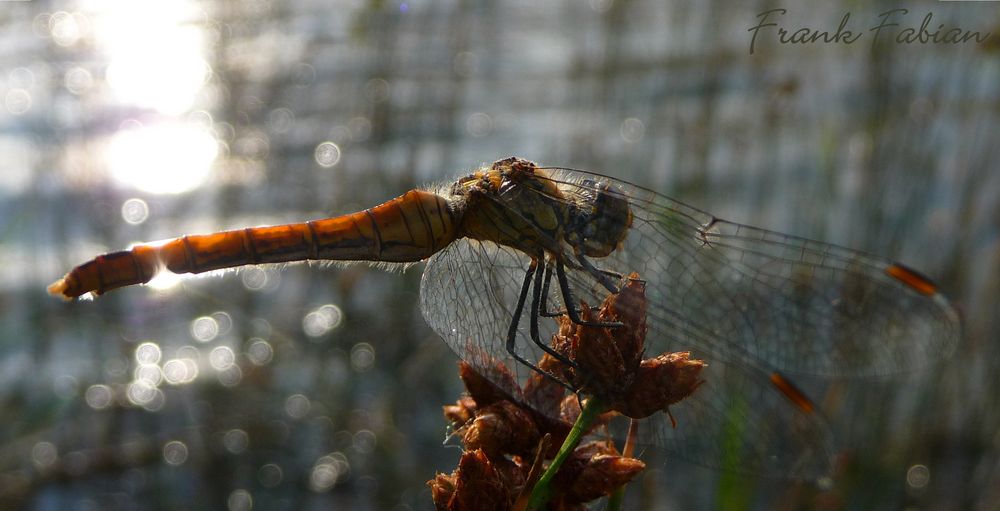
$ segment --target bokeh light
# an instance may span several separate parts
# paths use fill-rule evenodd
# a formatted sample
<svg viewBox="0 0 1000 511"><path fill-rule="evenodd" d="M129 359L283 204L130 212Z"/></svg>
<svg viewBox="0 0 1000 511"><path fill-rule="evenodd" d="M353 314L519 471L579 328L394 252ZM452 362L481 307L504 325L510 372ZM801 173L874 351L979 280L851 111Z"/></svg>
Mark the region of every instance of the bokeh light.
<svg viewBox="0 0 1000 511"><path fill-rule="evenodd" d="M258 480L263 487L268 488L272 488L277 486L282 482L283 476L283 471L279 465L273 463L269 463L262 466L258 469L257 476Z"/></svg>
<svg viewBox="0 0 1000 511"><path fill-rule="evenodd" d="M916 464L909 468L906 474L906 481L908 486L914 489L923 489L930 481L930 471L926 465Z"/></svg>
<svg viewBox="0 0 1000 511"><path fill-rule="evenodd" d="M4 99L4 104L6 111L13 115L21 115L27 113L32 105L32 98L30 93L23 89L13 89L6 92Z"/></svg>
<svg viewBox="0 0 1000 511"><path fill-rule="evenodd" d="M493 119L488 114L481 112L476 112L469 116L466 122L466 128L469 134L475 137L482 137L487 135L493 130Z"/></svg>
<svg viewBox="0 0 1000 511"><path fill-rule="evenodd" d="M269 278L268 272L264 268L253 266L242 269L244 270L240 271L240 278L243 285L246 289L253 291L258 291L263 289L267 286Z"/></svg>
<svg viewBox="0 0 1000 511"><path fill-rule="evenodd" d="M58 451L56 447L52 442L43 441L35 444L32 449L32 459L36 466L40 468L46 468L54 464L58 458Z"/></svg>
<svg viewBox="0 0 1000 511"><path fill-rule="evenodd" d="M340 161L341 153L339 146L333 142L329 141L326 141L321 143L316 147L314 156L317 163L323 167L331 167L335 165Z"/></svg>
<svg viewBox="0 0 1000 511"><path fill-rule="evenodd" d="M148 341L140 344L135 351L135 359L140 364L155 364L159 362L162 354L159 345L154 342Z"/></svg>
<svg viewBox="0 0 1000 511"><path fill-rule="evenodd" d="M350 474L350 465L345 455L340 452L336 452L320 457L315 463L309 477L309 485L312 490L316 492L325 492L330 490L336 483Z"/></svg>
<svg viewBox="0 0 1000 511"><path fill-rule="evenodd" d="M640 141L644 135L645 127L643 122L636 118L626 118L621 124L620 132L623 140L629 143L635 143Z"/></svg>
<svg viewBox="0 0 1000 511"><path fill-rule="evenodd" d="M178 385L192 382L198 375L198 367L197 362L189 358L175 358L167 361L163 364L162 371L164 380L169 384L174 385Z"/></svg>
<svg viewBox="0 0 1000 511"><path fill-rule="evenodd" d="M258 338L250 338L246 351L246 355L250 362L257 366L265 365L271 361L273 356L273 349L268 341Z"/></svg>
<svg viewBox="0 0 1000 511"><path fill-rule="evenodd" d="M188 454L188 449L185 443L175 440L166 443L163 448L163 457L165 462L170 465L175 466L182 465L187 460Z"/></svg>
<svg viewBox="0 0 1000 511"><path fill-rule="evenodd" d="M89 386L84 394L84 398L87 405L94 409L99 410L107 408L112 403L113 397L113 393L111 389L108 385L98 384Z"/></svg>
<svg viewBox="0 0 1000 511"><path fill-rule="evenodd" d="M363 454L369 454L375 450L377 437L373 431L365 429L355 432L353 439L352 448L357 452Z"/></svg>
<svg viewBox="0 0 1000 511"><path fill-rule="evenodd" d="M227 451L233 454L239 454L245 451L249 444L249 437L246 431L239 429L233 429L226 432L223 436L222 443Z"/></svg>
<svg viewBox="0 0 1000 511"><path fill-rule="evenodd" d="M160 367L155 364L139 364L134 371L134 381L141 381L147 383L152 386L158 386L163 379L162 373Z"/></svg>
<svg viewBox="0 0 1000 511"><path fill-rule="evenodd" d="M375 364L375 349L371 344L362 342L353 346L350 353L351 366L355 371L362 372L369 370Z"/></svg>
<svg viewBox="0 0 1000 511"><path fill-rule="evenodd" d="M239 384L242 379L243 375L242 371L238 365L231 365L217 372L216 376L219 383L226 387L233 387Z"/></svg>
<svg viewBox="0 0 1000 511"><path fill-rule="evenodd" d="M233 323L232 318L226 311L217 311L208 315L216 322L218 330L217 335L225 335L231 330Z"/></svg>
<svg viewBox="0 0 1000 511"><path fill-rule="evenodd" d="M320 337L337 328L341 323L343 315L339 307L333 304L325 304L306 314L303 319L303 329L306 334L311 337Z"/></svg>
<svg viewBox="0 0 1000 511"><path fill-rule="evenodd" d="M143 406L153 403L156 398L158 390L155 385L145 380L134 380L128 384L126 394L127 398L129 402L136 405Z"/></svg>
<svg viewBox="0 0 1000 511"><path fill-rule="evenodd" d="M301 394L294 394L285 399L285 410L288 416L294 419L302 419L307 415L311 407L311 402L307 397Z"/></svg>
<svg viewBox="0 0 1000 511"><path fill-rule="evenodd" d="M216 371L225 371L234 365L235 361L235 354L232 349L227 346L218 346L213 348L209 354L209 363Z"/></svg>
<svg viewBox="0 0 1000 511"><path fill-rule="evenodd" d="M78 95L83 94L90 90L94 83L94 79L90 71L82 67L74 67L67 70L64 75L64 85L69 92Z"/></svg>
<svg viewBox="0 0 1000 511"><path fill-rule="evenodd" d="M135 225L143 223L149 217L149 208L147 203L141 199L136 198L132 198L125 201L122 206L121 209L122 218L129 224Z"/></svg>
<svg viewBox="0 0 1000 511"><path fill-rule="evenodd" d="M231 492L227 500L227 503L229 511L250 511L253 507L253 499L251 494L245 489L238 489Z"/></svg>
<svg viewBox="0 0 1000 511"><path fill-rule="evenodd" d="M194 339L200 342L208 342L214 339L220 332L219 324L216 319L210 316L201 316L192 321L190 329L191 334Z"/></svg>
<svg viewBox="0 0 1000 511"><path fill-rule="evenodd" d="M81 13L71 13L63 11L59 11L52 14L48 21L49 28L53 41L60 46L66 47L75 45L85 33L89 27L89 19Z"/></svg>

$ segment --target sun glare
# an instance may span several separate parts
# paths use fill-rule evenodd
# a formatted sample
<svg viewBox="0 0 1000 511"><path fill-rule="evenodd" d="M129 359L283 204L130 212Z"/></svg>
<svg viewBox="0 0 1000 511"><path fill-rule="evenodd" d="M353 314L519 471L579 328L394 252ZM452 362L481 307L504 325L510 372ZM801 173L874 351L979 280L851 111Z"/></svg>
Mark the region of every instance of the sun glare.
<svg viewBox="0 0 1000 511"><path fill-rule="evenodd" d="M211 124L206 126L184 121L190 111L198 106L199 97L211 75L211 68L205 58L206 44L204 27L205 13L191 0L164 2L136 2L132 0L82 0L98 51L104 54L108 61L106 77L114 102L143 110L142 121L128 120L112 136L107 146L106 161L112 177L120 183L149 193L183 193L206 182L220 146L211 132Z"/></svg>
<svg viewBox="0 0 1000 511"><path fill-rule="evenodd" d="M166 290L176 286L186 278L181 275L165 270L163 270L156 274L146 285L157 290Z"/></svg>
<svg viewBox="0 0 1000 511"><path fill-rule="evenodd" d="M199 92L212 72L203 55L204 33L196 24L200 12L189 2L182 1L149 3L123 0L115 2L101 2L95 21L98 42L109 57L107 79L119 102L154 109L169 115L178 115L190 109Z"/></svg>
<svg viewBox="0 0 1000 511"><path fill-rule="evenodd" d="M112 176L119 182L150 193L181 193L195 188L206 181L219 151L218 142L208 130L198 124L178 122L168 122L149 126L142 126L137 123L116 133L111 140L107 152L108 165Z"/></svg>

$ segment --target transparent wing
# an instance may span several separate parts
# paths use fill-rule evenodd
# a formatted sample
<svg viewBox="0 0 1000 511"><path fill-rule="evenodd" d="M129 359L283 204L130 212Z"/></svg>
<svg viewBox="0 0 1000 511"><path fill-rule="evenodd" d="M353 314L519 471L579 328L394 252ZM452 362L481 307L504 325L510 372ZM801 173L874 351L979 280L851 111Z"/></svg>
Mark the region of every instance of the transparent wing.
<svg viewBox="0 0 1000 511"><path fill-rule="evenodd" d="M793 477L814 481L831 474L833 467L834 439L824 418L813 410L806 410L794 404L769 383L768 377L762 371L740 364L711 361L703 373L704 382L693 394L670 408L669 412L676 422L676 428L666 413L656 413L639 424L639 443L660 446L681 458L699 464L734 472L766 477Z"/></svg>
<svg viewBox="0 0 1000 511"><path fill-rule="evenodd" d="M950 354L958 340L960 329L957 314L945 298L924 278L892 261L837 246L728 222L646 189L607 177L575 171L561 171L552 175L563 190L573 192L587 179L610 183L610 192L627 198L634 216L625 244L606 258L592 260L598 268L627 273L634 271L647 281L647 297L650 303L648 346L657 351L695 350L709 355L789 372L828 376L869 376L891 374L926 366ZM583 275L577 285L586 288L590 279Z"/></svg>
<svg viewBox="0 0 1000 511"><path fill-rule="evenodd" d="M505 349L506 339L523 279L530 263L530 258L523 253L492 243L463 239L454 242L429 260L421 281L421 309L427 322L461 358L513 395L521 394L504 375L495 374L496 363L502 363L518 381L523 381L531 370L516 362ZM534 361L539 359L542 352L530 341L529 326L529 312L526 307L519 323L515 351L527 360ZM551 338L554 320L541 322L546 340Z"/></svg>

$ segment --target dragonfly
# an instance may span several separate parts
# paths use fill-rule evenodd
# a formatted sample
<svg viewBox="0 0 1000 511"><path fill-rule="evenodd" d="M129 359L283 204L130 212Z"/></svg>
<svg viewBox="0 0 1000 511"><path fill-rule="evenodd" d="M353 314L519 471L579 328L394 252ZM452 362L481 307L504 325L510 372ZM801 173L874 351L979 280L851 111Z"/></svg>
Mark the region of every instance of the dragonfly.
<svg viewBox="0 0 1000 511"><path fill-rule="evenodd" d="M796 375L842 378L882 376L926 367L949 355L960 338L959 314L931 280L905 265L864 252L727 221L643 187L596 173L559 167L543 167L513 156L497 161L436 190L413 190L373 208L336 217L284 225L247 228L203 235L186 235L161 244L148 244L98 256L76 267L48 288L50 293L68 299L148 282L159 272L198 273L240 266L310 260L362 261L407 264L427 260L421 281L420 307L427 322L459 356L498 385L509 386L510 374L497 375L497 361L523 381L537 369L531 362L552 351L544 341L557 331L555 315L566 313L579 324L582 304L598 304L622 285L622 276L637 272L646 283L648 353L688 351L707 362L702 385L690 397L644 420L639 439L698 464L754 475L817 479L830 473L836 450L831 430L815 402L793 382ZM539 410L556 417L557 410Z"/></svg>

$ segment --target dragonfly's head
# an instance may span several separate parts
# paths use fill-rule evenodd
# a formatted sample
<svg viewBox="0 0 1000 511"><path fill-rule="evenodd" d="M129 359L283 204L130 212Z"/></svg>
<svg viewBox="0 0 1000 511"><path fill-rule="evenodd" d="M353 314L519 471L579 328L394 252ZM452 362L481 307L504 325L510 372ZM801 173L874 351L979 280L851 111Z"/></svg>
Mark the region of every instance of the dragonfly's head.
<svg viewBox="0 0 1000 511"><path fill-rule="evenodd" d="M578 209L567 236L582 250L584 255L591 257L606 257L616 250L625 239L631 226L633 217L628 201L624 195L607 183L586 179L581 184L582 189L577 201Z"/></svg>

